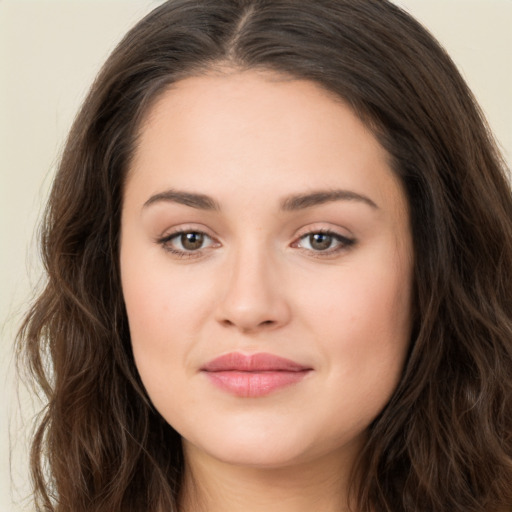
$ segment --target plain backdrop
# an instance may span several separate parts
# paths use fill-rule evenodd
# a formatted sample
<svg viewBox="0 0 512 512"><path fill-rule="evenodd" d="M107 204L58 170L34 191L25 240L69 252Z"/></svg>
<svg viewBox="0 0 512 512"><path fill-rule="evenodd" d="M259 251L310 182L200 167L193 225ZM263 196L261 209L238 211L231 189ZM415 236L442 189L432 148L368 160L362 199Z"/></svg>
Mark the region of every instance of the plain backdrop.
<svg viewBox="0 0 512 512"><path fill-rule="evenodd" d="M18 393L14 369L13 342L16 329L34 291L40 286L41 274L36 241L36 228L65 137L78 107L100 66L127 29L160 1L146 0L0 0L0 406L0 512L31 511L28 484L27 447L31 417L38 404L23 388ZM396 0L399 4L423 22L448 50L476 95L510 165L512 158L512 0Z"/></svg>

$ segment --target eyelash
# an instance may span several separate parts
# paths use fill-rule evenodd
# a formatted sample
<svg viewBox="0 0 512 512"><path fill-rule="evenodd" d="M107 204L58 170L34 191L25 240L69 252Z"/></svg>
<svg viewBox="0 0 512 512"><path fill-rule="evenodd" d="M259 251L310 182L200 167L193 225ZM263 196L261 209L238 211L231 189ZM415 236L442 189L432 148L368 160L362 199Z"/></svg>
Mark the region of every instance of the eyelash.
<svg viewBox="0 0 512 512"><path fill-rule="evenodd" d="M203 250L212 247L219 247L221 244L213 239L213 238L203 231L191 229L189 230L180 230L157 239L157 243L161 245L166 251L181 259L202 257ZM356 239L347 237L328 229L318 229L309 231L301 235L296 241L291 244L291 247L297 248L312 254L316 257L327 257L335 255L345 250L347 250L356 243ZM196 250L177 249L172 246L172 241L185 235L196 235L210 240L211 244L207 247L201 247ZM329 247L324 250L317 250L300 247L300 242L316 235L321 235L332 238L332 242L336 244L335 248Z"/></svg>

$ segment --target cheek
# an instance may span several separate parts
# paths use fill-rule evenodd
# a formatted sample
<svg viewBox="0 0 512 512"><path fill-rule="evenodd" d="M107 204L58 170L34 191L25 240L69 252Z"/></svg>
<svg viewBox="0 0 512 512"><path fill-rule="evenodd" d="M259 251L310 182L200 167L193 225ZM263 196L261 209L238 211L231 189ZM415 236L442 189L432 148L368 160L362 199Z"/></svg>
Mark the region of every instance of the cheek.
<svg viewBox="0 0 512 512"><path fill-rule="evenodd" d="M178 265L170 263L170 258L164 250L152 241L142 243L137 237L137 233L128 232L123 238L121 249L121 273L123 293L133 341L145 340L149 344L161 339L166 340L173 334L186 333L189 329L198 324L206 312L205 307L212 292L211 280L203 279L194 265Z"/></svg>
<svg viewBox="0 0 512 512"><path fill-rule="evenodd" d="M128 318L132 347L137 368L150 396L169 387L168 381L169 375L176 375L176 368L185 364L186 358L186 346L191 337L190 329L198 317L200 292L186 269L179 273L171 271L166 256L158 246L153 247L137 239L130 231L123 235L120 260L122 288Z"/></svg>
<svg viewBox="0 0 512 512"><path fill-rule="evenodd" d="M325 281L323 286L310 287L309 292L301 305L308 323L307 328L314 333L317 345L322 352L325 365L329 368L327 385L333 393L340 392L341 388L364 400L374 400L377 408L382 407L389 398L397 384L400 377L410 341L411 325L411 300L412 292L410 264L398 265L396 257L386 260L385 255L380 258L371 258L356 265L340 270L339 276Z"/></svg>
<svg viewBox="0 0 512 512"><path fill-rule="evenodd" d="M316 329L331 332L331 337L346 341L350 333L360 332L357 343L376 345L379 339L401 339L410 329L412 281L410 265L397 265L396 259L388 262L372 257L347 266L312 282L306 283L305 290L297 294L298 307L306 313L306 318Z"/></svg>
<svg viewBox="0 0 512 512"><path fill-rule="evenodd" d="M123 279L123 291L130 327L131 333L158 333L167 336L172 333L168 331L172 325L174 331L186 329L190 324L192 314L197 318L199 314L198 309L201 292L197 288L189 287L181 290L180 283L163 274L158 273L154 268L130 274L130 276ZM149 335L144 338L152 339Z"/></svg>
<svg viewBox="0 0 512 512"><path fill-rule="evenodd" d="M123 281L123 288L128 319L134 361L143 384L155 407L167 418L169 412L182 407L181 397L186 396L185 382L189 341L193 336L187 330L192 320L186 311L192 312L193 308L182 294L178 294L181 300L176 300L176 293L162 276L155 280L154 269L150 267L144 271L127 274Z"/></svg>

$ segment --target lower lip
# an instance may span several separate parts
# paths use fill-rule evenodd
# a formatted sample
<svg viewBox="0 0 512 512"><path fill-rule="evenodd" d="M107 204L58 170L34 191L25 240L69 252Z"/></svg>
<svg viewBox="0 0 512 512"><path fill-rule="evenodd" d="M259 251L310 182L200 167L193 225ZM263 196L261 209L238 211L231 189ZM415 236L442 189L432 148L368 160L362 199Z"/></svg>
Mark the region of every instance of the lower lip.
<svg viewBox="0 0 512 512"><path fill-rule="evenodd" d="M270 371L258 372L228 371L204 372L212 383L221 389L239 397L259 397L267 395L278 390L300 382L311 370L305 370L303 371Z"/></svg>

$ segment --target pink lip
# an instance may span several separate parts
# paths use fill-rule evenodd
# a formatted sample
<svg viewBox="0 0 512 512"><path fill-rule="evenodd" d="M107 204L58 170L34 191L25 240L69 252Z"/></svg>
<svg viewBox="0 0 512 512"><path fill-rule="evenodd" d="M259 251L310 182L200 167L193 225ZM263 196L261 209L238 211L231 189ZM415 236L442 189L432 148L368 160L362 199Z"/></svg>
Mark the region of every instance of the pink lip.
<svg viewBox="0 0 512 512"><path fill-rule="evenodd" d="M312 369L290 360L266 353L260 353L249 355L238 353L229 353L211 361L200 369L209 378L212 383L225 391L240 397L258 397L267 395L276 390L297 383L303 379Z"/></svg>

